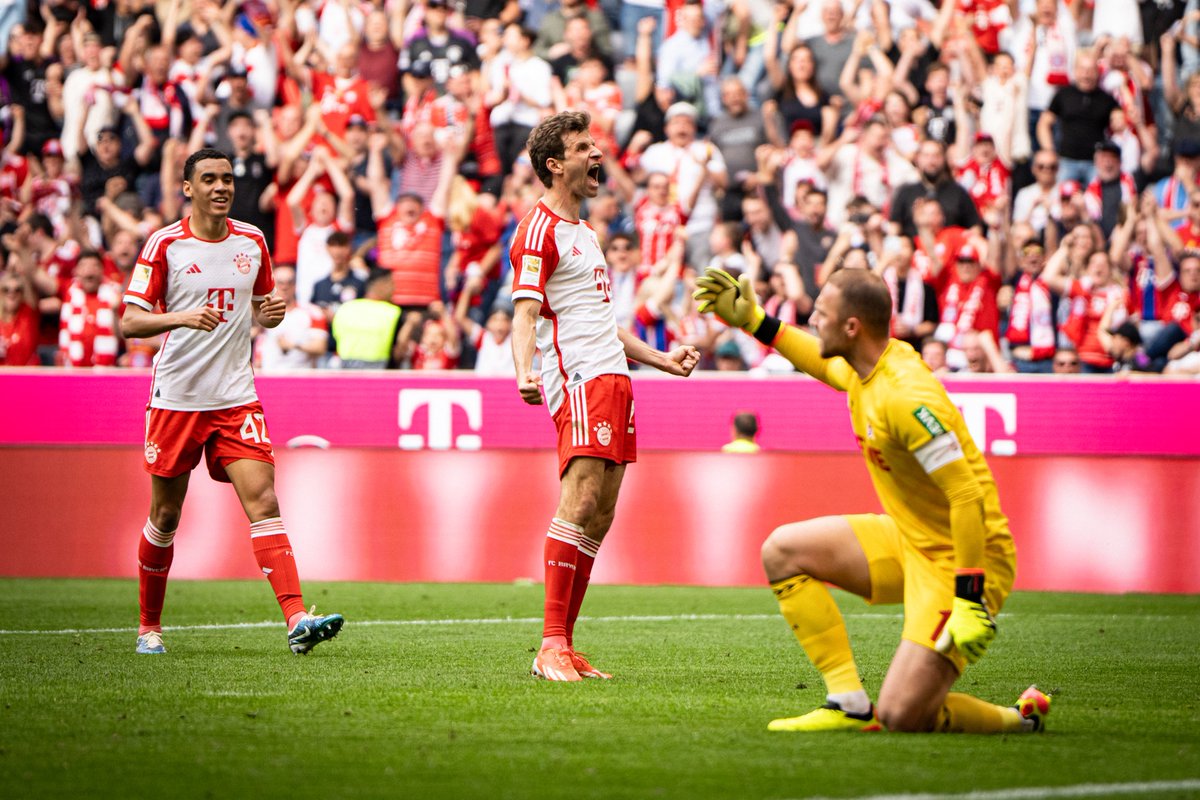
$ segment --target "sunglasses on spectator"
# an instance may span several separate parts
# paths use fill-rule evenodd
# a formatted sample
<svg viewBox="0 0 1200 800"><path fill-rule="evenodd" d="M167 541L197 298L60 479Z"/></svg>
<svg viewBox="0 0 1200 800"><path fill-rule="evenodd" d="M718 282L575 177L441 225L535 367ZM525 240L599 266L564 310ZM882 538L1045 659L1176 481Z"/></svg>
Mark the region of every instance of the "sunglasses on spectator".
<svg viewBox="0 0 1200 800"><path fill-rule="evenodd" d="M1041 163L1035 163L1034 166L1035 169L1056 169L1058 166L1057 162L1043 162Z"/></svg>
<svg viewBox="0 0 1200 800"><path fill-rule="evenodd" d="M1078 359L1055 359L1054 364L1055 366L1064 367L1071 367L1078 366L1080 362Z"/></svg>
<svg viewBox="0 0 1200 800"><path fill-rule="evenodd" d="M22 290L20 286L6 286L4 287L0 287L0 293L9 294L21 294Z"/></svg>

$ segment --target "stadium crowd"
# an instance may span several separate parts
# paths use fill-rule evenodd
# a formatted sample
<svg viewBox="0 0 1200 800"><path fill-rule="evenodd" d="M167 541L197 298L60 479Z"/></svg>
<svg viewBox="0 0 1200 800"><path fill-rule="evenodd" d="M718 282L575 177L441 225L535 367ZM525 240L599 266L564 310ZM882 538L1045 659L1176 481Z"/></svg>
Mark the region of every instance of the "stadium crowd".
<svg viewBox="0 0 1200 800"><path fill-rule="evenodd" d="M593 136L605 155L604 187L585 209L609 260L608 290L619 323L661 350L672 342L696 345L704 368L789 373L793 365L750 337L696 312L693 279L708 265L751 274L768 314L804 325L823 281L841 269L876 269L893 290L893 336L911 342L936 372L1200 372L1200 49L1198 0L945 0L940 8L927 0L244 0L0 0L0 364L148 367L161 342L120 339L121 298L147 235L189 212L181 189L183 160L204 145L230 154L238 184L231 216L262 228L272 245L276 283L289 308L283 324L258 336L255 359L261 371L334 367L473 368L480 373L513 376L508 237L543 192L523 145L542 117L567 107L591 112Z"/></svg>

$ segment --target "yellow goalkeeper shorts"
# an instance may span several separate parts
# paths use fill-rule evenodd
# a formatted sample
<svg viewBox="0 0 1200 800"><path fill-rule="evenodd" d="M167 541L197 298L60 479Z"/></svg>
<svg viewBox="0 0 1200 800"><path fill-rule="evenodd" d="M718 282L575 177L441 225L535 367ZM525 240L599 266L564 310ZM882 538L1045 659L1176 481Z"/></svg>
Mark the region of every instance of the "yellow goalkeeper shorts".
<svg viewBox="0 0 1200 800"><path fill-rule="evenodd" d="M954 562L951 548L933 554L919 550L910 543L891 516L876 514L845 515L862 547L869 563L872 591L867 603L874 605L904 603L903 638L933 650L951 611L954 594ZM1015 573L1015 554L988 547L985 552L985 599L991 614L996 615L1011 592ZM961 674L966 662L955 649L948 656Z"/></svg>

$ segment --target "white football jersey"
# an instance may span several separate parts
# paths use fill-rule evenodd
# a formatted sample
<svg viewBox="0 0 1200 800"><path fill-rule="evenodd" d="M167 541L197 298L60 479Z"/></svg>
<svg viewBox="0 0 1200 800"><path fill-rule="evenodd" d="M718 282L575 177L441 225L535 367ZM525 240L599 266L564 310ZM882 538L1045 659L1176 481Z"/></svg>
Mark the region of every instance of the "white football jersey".
<svg viewBox="0 0 1200 800"><path fill-rule="evenodd" d="M159 305L166 312L183 311L207 306L221 313L221 321L211 333L183 327L169 332L155 360L150 407L174 410L199 411L230 408L257 400L251 358L252 301L262 301L274 288L269 252L262 231L248 224L227 219L228 233L221 241L200 239L190 230L190 216L153 234L145 243L123 301L153 312Z"/></svg>
<svg viewBox="0 0 1200 800"><path fill-rule="evenodd" d="M566 390L602 374L629 374L624 348L618 337L607 264L595 233L588 223L567 221L552 212L540 201L521 222L513 236L510 254L514 277L513 301L527 298L540 301L542 305L537 327L537 345L542 357L542 379L549 411L553 415L563 401Z"/></svg>

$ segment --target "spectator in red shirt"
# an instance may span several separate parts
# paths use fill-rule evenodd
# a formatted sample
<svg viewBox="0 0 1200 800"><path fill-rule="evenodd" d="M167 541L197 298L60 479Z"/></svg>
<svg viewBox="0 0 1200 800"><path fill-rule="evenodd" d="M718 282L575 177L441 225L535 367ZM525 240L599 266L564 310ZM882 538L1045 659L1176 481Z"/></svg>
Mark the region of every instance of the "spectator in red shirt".
<svg viewBox="0 0 1200 800"><path fill-rule="evenodd" d="M1080 359L1082 371L1086 373L1111 373L1114 361L1099 338L1100 323L1108 306L1116 304L1125 305L1128 301L1126 289L1114 275L1108 253L1102 250L1094 251L1087 259L1083 277L1076 279L1067 274L1068 253L1074 239L1081 235L1090 236L1088 228L1081 226L1063 238L1059 248L1050 258L1043 273L1043 279L1047 286L1070 303L1070 316L1061 331L1075 344ZM1124 308L1112 315L1112 325L1118 325L1125 321Z"/></svg>
<svg viewBox="0 0 1200 800"><path fill-rule="evenodd" d="M39 318L35 309L36 297L29 282L14 270L6 273L0 279L0 363L6 366L39 366L37 351Z"/></svg>
<svg viewBox="0 0 1200 800"><path fill-rule="evenodd" d="M1001 284L1000 274L992 264L984 264L982 255L976 244L968 243L959 249L954 263L946 266L938 275L937 286L939 295L940 321L934 333L935 337L947 344L947 362L953 369L965 369L968 365L966 352L967 332L979 331L978 343L985 351L995 371L1007 371L1007 366L1000 357L997 342L999 319L996 297Z"/></svg>
<svg viewBox="0 0 1200 800"><path fill-rule="evenodd" d="M379 266L394 272L393 302L405 309L423 311L440 298L441 254L450 187L457 170L459 146L449 147L442 159L442 170L428 207L419 194L403 193L393 200L388 177L384 172L382 152L387 146L386 136L374 133L370 139L367 176L372 188L372 206L377 225Z"/></svg>

